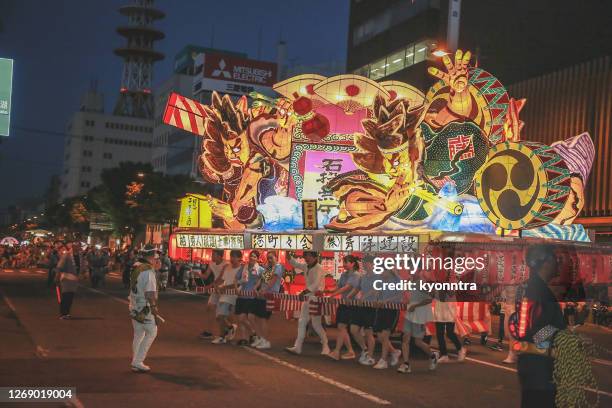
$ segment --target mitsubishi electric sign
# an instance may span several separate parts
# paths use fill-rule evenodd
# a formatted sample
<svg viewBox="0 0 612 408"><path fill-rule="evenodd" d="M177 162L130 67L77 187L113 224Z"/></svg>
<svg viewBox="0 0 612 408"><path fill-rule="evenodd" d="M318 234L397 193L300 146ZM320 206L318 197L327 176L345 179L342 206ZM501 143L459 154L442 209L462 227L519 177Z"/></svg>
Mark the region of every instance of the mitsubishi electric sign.
<svg viewBox="0 0 612 408"><path fill-rule="evenodd" d="M276 81L276 72L277 68L275 63L248 59L239 58L231 56L218 54L205 54L204 77L209 78L225 80L263 86L272 86Z"/></svg>
<svg viewBox="0 0 612 408"><path fill-rule="evenodd" d="M0 136L9 136L10 120L11 102L13 67L13 60L11 59L0 58Z"/></svg>

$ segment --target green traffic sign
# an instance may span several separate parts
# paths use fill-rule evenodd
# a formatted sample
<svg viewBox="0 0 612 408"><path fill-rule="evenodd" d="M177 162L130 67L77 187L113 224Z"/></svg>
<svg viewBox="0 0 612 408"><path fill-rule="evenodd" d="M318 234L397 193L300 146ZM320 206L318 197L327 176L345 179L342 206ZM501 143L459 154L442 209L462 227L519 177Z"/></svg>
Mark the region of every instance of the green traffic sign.
<svg viewBox="0 0 612 408"><path fill-rule="evenodd" d="M13 69L13 60L11 59L0 58L0 136L9 136L11 104L12 83Z"/></svg>

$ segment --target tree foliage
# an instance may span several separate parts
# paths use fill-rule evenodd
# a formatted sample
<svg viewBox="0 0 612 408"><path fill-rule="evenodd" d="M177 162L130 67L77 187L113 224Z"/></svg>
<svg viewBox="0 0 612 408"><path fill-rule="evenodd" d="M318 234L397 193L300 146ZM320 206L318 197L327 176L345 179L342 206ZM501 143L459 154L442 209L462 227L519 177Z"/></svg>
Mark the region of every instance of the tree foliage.
<svg viewBox="0 0 612 408"><path fill-rule="evenodd" d="M175 223L179 209L178 199L190 192L206 194L212 191L212 186L194 182L190 177L183 175L165 175L154 172L150 164L126 162L115 168L103 170L101 174L102 184L91 190L88 195L99 209L110 217L116 233L134 235L144 230L145 223Z"/></svg>

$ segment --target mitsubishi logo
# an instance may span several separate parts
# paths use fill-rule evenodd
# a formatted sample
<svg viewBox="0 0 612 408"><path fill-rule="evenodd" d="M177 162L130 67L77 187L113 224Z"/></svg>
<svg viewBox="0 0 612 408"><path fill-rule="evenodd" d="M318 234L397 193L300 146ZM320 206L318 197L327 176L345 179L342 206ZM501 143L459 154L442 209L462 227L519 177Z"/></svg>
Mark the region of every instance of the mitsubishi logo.
<svg viewBox="0 0 612 408"><path fill-rule="evenodd" d="M214 77L218 77L222 75L228 79L232 79L231 75L229 71L225 70L226 66L224 59L219 60L219 69L215 69L212 73L213 78Z"/></svg>

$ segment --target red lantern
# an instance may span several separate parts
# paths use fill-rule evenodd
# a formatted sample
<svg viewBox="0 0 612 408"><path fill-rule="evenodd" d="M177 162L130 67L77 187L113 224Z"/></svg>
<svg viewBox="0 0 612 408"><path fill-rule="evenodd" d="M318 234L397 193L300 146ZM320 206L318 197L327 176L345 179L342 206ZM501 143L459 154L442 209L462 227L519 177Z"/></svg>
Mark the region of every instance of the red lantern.
<svg viewBox="0 0 612 408"><path fill-rule="evenodd" d="M311 99L304 96L299 96L295 92L293 96L297 98L293 102L293 108L296 113L301 116L308 114L312 109L312 103Z"/></svg>
<svg viewBox="0 0 612 408"><path fill-rule="evenodd" d="M329 134L330 128L329 120L324 116L318 113L314 117L306 121L302 125L302 131L307 137L313 141L319 141Z"/></svg>

